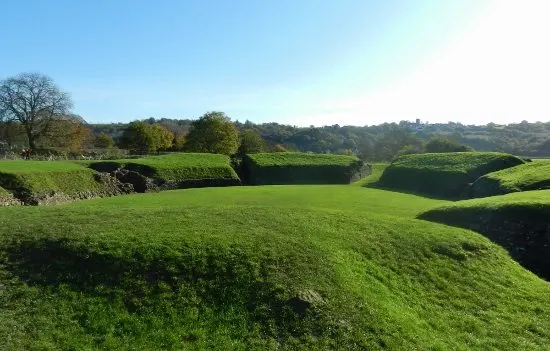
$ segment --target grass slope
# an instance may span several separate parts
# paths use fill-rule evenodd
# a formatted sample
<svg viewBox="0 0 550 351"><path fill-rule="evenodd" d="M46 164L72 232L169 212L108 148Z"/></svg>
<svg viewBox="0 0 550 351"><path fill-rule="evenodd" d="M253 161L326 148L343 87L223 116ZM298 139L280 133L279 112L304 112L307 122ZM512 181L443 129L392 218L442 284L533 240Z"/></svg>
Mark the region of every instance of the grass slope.
<svg viewBox="0 0 550 351"><path fill-rule="evenodd" d="M474 182L471 189L473 197L482 197L500 195L513 192L533 190L550 187L550 162L532 162L495 172L490 173L480 178Z"/></svg>
<svg viewBox="0 0 550 351"><path fill-rule="evenodd" d="M389 165L388 163L374 163L376 164L371 164L371 173L367 176L353 183L352 185L357 186L362 186L369 187L375 185L379 180L384 171Z"/></svg>
<svg viewBox="0 0 550 351"><path fill-rule="evenodd" d="M478 178L488 173L523 164L523 160L508 154L490 152L486 153L476 152L460 152L456 153L435 153L406 155L397 158L383 173L378 184L383 187L440 197L455 199L468 196L469 184L473 182Z"/></svg>
<svg viewBox="0 0 550 351"><path fill-rule="evenodd" d="M290 152L281 152L279 153L261 153L245 155L243 159L243 177L249 183L254 185L277 184L348 184L356 179L360 179L360 173L364 163L354 156L319 154L314 154Z"/></svg>
<svg viewBox="0 0 550 351"><path fill-rule="evenodd" d="M207 349L226 350L275 349L464 350L544 350L550 342L550 286L511 260L505 251L477 233L414 219L418 212L448 202L366 188L343 186L277 186L192 189L94 200L53 207L0 209L0 285L0 348L14 350L38 349L185 350Z"/></svg>
<svg viewBox="0 0 550 351"><path fill-rule="evenodd" d="M107 191L105 184L99 181L96 172L71 162L54 161L4 160L0 162L0 186L12 192L18 197L31 197L38 201L42 199L55 195L70 196L82 196L98 194Z"/></svg>
<svg viewBox="0 0 550 351"><path fill-rule="evenodd" d="M550 228L548 219L550 218L550 189L541 191L531 191L492 197L462 201L430 210L421 214L419 218L474 230L480 232L507 249L514 258L527 268L544 278L550 281Z"/></svg>
<svg viewBox="0 0 550 351"><path fill-rule="evenodd" d="M111 171L123 167L129 170L138 172L147 177L167 182L180 182L198 180L217 180L224 181L228 183L235 184L239 182L238 177L230 165L229 157L224 155L200 153L177 153L175 154L143 157L143 158L93 162L89 164L90 168L100 171Z"/></svg>

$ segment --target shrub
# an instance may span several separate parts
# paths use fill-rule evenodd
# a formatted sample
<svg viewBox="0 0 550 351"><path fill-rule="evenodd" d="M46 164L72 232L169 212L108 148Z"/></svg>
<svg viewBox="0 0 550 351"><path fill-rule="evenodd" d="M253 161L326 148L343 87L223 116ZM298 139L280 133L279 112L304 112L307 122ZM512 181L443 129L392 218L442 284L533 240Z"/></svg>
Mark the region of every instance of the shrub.
<svg viewBox="0 0 550 351"><path fill-rule="evenodd" d="M448 138L441 136L435 136L428 141L425 146L425 151L429 153L437 153L460 152L470 152L474 151L470 146L462 145Z"/></svg>
<svg viewBox="0 0 550 351"><path fill-rule="evenodd" d="M468 196L468 186L478 178L488 173L525 163L520 159L512 155L501 153L488 153L462 152L460 153L432 153L400 156L384 172L379 181L379 186L444 198L459 198Z"/></svg>
<svg viewBox="0 0 550 351"><path fill-rule="evenodd" d="M355 157L339 155L311 154L284 152L278 152L274 153L268 153L248 154L243 159L243 172L245 179L248 183L255 185L270 184L347 184L360 178L360 174L363 166L363 162Z"/></svg>

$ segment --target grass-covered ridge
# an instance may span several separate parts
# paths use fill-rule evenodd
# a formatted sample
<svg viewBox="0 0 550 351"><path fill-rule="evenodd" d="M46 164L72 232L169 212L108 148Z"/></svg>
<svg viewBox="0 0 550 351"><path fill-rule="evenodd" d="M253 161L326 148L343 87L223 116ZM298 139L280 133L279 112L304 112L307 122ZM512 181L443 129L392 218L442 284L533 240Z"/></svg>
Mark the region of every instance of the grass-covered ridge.
<svg viewBox="0 0 550 351"><path fill-rule="evenodd" d="M168 155L150 156L141 158L106 161L90 162L89 167L98 171L112 171L118 168L124 168L128 170L137 172L145 176L159 181L162 183L181 183L197 181L203 181L207 185L234 185L239 183L239 178L231 166L229 157L225 155L202 153L177 153Z"/></svg>
<svg viewBox="0 0 550 351"><path fill-rule="evenodd" d="M499 195L514 192L534 190L550 187L550 162L543 162L535 161L499 171L490 173L479 178L472 186L472 193L474 197L481 197Z"/></svg>
<svg viewBox="0 0 550 351"><path fill-rule="evenodd" d="M280 152L278 153L261 153L245 155L243 159L243 177L248 183L256 185L269 184L347 184L360 178L363 162L354 156L319 154L314 154L291 152Z"/></svg>
<svg viewBox="0 0 550 351"><path fill-rule="evenodd" d="M419 218L478 231L506 248L515 259L526 267L545 279L550 280L550 229L549 225L550 211L550 190L542 190L513 193L505 195L461 201L430 210L421 214Z"/></svg>
<svg viewBox="0 0 550 351"><path fill-rule="evenodd" d="M18 198L25 202L32 203L39 203L56 199L65 200L72 198L86 198L109 194L113 192L109 185L101 181L96 172L71 162L57 161L4 160L0 162L0 186L11 192Z"/></svg>
<svg viewBox="0 0 550 351"><path fill-rule="evenodd" d="M399 157L386 168L379 181L380 186L439 197L448 198L459 198L468 196L469 184L485 174L519 165L525 163L521 159L508 154L491 152L484 153L480 152L460 152L456 153L435 153L407 155Z"/></svg>
<svg viewBox="0 0 550 351"><path fill-rule="evenodd" d="M268 349L471 350L544 350L550 342L550 286L512 261L504 250L474 232L414 219L418 212L447 202L379 190L345 186L278 186L193 189L85 201L54 207L0 209L0 222L4 230L0 236L0 349L82 349L141 350L160 349L189 350L205 349L228 350Z"/></svg>

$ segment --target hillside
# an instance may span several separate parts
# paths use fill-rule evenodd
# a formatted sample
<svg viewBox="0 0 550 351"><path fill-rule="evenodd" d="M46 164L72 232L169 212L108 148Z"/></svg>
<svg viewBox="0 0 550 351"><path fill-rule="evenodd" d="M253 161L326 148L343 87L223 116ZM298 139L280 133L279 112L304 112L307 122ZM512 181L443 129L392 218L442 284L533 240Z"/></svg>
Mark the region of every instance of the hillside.
<svg viewBox="0 0 550 351"><path fill-rule="evenodd" d="M271 145L280 144L293 151L322 153L342 153L353 152L363 160L372 161L390 161L403 146L415 144L419 141L426 141L435 136L445 136L461 144L468 145L477 151L488 152L504 152L517 155L533 157L550 157L550 122L542 123L530 123L526 122L504 125L491 124L476 126L452 122L446 123L432 123L403 121L399 123L389 123L367 126L343 126L337 125L317 127L299 127L277 123L268 123L256 124L249 121L245 123L235 123L240 130L254 129ZM148 123L159 123L173 131L188 132L192 119L159 119L149 118ZM118 123L116 124L95 124L91 126L95 133L105 132L118 139L127 124Z"/></svg>
<svg viewBox="0 0 550 351"><path fill-rule="evenodd" d="M523 160L511 155L502 153L457 152L455 153L436 153L405 155L397 158L385 169L379 180L378 185L386 188L423 194L425 195L453 199L469 197L469 184L485 174L523 164Z"/></svg>
<svg viewBox="0 0 550 351"><path fill-rule="evenodd" d="M513 192L535 190L542 189L550 187L550 162L536 161L499 171L490 173L480 178L473 183L471 191L473 197L482 197L506 194Z"/></svg>
<svg viewBox="0 0 550 351"><path fill-rule="evenodd" d="M535 273L550 281L550 229L549 225L550 211L550 190L542 191L529 191L485 198L461 201L430 210L420 214L418 218L474 230L485 235L492 240L506 248L517 261Z"/></svg>
<svg viewBox="0 0 550 351"><path fill-rule="evenodd" d="M414 219L421 212L449 202L361 187L333 186L287 186L190 189L90 200L52 207L0 208L0 287L0 349L19 350L35 349L176 350L219 349L225 350L280 349L459 350L544 350L550 342L550 285L516 264L503 249L477 233Z"/></svg>

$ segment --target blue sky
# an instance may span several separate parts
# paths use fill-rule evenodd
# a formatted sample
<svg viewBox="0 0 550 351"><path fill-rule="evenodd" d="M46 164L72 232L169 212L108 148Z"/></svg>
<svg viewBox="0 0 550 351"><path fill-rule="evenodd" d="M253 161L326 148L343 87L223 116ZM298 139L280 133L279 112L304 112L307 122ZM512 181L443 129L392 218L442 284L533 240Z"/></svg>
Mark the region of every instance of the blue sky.
<svg viewBox="0 0 550 351"><path fill-rule="evenodd" d="M2 3L0 78L36 70L51 76L62 89L71 93L75 104L74 112L91 122L123 122L146 117L195 118L210 110L224 111L234 119L302 125L347 124L364 125L418 118L434 122L459 121L466 123L508 122L549 119L547 98L548 54L536 35L546 42L545 35L536 33L547 28L548 8L544 0L509 1L471 0L440 1L432 0L370 1L366 0L192 1L124 1L120 0L72 1L7 0ZM504 72L518 81L501 81ZM525 81L525 66L529 69L529 81ZM521 101L510 103L521 92ZM507 91L502 84L513 86ZM490 97L485 93L496 89Z"/></svg>

